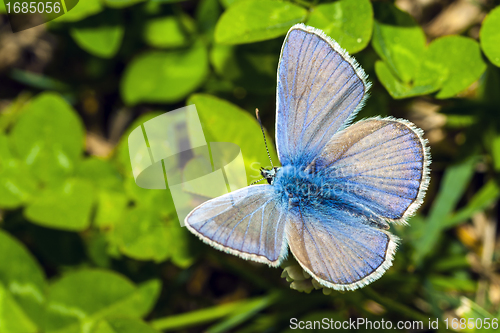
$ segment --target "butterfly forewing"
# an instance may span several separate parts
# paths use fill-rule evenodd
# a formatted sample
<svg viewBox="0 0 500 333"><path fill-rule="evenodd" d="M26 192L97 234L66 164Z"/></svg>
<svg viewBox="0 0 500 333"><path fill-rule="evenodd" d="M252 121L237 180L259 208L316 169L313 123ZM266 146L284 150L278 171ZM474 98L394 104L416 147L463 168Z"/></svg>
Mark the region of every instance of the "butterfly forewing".
<svg viewBox="0 0 500 333"><path fill-rule="evenodd" d="M219 249L254 261L266 263L273 266L277 266L287 250L287 246L284 236L284 231L287 211L282 209L272 185L255 185L238 190L208 201L199 206L188 215L185 221L188 228L205 242Z"/></svg>
<svg viewBox="0 0 500 333"><path fill-rule="evenodd" d="M279 157L282 164L306 164L310 162L331 138L333 134L345 125L355 114L367 92L369 86L365 79L365 74L337 43L316 29L302 25L296 25L290 29L284 43L278 68L276 137Z"/></svg>

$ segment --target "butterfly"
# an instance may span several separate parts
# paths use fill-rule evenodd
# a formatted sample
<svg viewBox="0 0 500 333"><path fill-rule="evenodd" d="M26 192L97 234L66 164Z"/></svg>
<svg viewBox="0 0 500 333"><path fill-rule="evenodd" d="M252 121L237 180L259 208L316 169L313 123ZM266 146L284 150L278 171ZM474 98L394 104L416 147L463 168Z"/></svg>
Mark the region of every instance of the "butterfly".
<svg viewBox="0 0 500 333"><path fill-rule="evenodd" d="M205 202L193 210L185 219L186 227L203 241L218 249L237 256L276 267L286 258L289 249L302 268L324 287L342 291L360 288L381 277L391 265L400 239L388 231L390 222L403 224L421 206L429 181L430 150L421 130L405 119L374 117L350 124L364 104L370 87L366 74L354 59L333 40L318 29L298 23L288 31L281 52L277 76L276 147L282 167L260 170L268 184L251 185Z"/></svg>

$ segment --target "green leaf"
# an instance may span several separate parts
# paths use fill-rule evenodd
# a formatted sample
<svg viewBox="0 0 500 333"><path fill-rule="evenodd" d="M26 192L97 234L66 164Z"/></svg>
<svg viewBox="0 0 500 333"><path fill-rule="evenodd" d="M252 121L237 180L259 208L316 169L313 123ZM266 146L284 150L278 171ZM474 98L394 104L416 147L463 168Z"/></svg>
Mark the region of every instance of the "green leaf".
<svg viewBox="0 0 500 333"><path fill-rule="evenodd" d="M470 158L460 164L451 166L446 169L444 176L441 182L440 189L431 207L426 223L425 233L422 234L420 238L415 241L415 248L414 259L417 265L420 265L425 257L433 251L434 247L439 239L445 223L463 194L473 175L476 159Z"/></svg>
<svg viewBox="0 0 500 333"><path fill-rule="evenodd" d="M126 180L127 193L132 196L136 203L134 208L126 210L119 210L129 202L115 193L107 204L109 209L103 212L104 204L100 203L95 222L102 227L113 223L114 229L112 236L112 242L117 245L122 253L132 258L140 260L152 260L160 262L170 258L177 266L185 268L191 265L194 259L189 244L189 233L185 228L181 228L179 221L175 216L175 206L168 190L154 190L141 188L136 185L132 177Z"/></svg>
<svg viewBox="0 0 500 333"><path fill-rule="evenodd" d="M94 192L92 186L86 182L76 179L68 179L61 184L46 189L35 199L27 206L24 213L27 218L34 223L46 227L71 231L81 231L87 229L90 223L90 217L94 196Z"/></svg>
<svg viewBox="0 0 500 333"><path fill-rule="evenodd" d="M375 19L373 31L372 46L393 73L394 76L404 83L408 83L417 76L420 63L425 51L425 45L426 41L424 33L422 29L413 19L410 15L400 10L391 4L379 3L374 7L375 11Z"/></svg>
<svg viewBox="0 0 500 333"><path fill-rule="evenodd" d="M121 94L126 103L132 105L142 102L171 103L180 101L197 88L205 79L208 73L208 60L206 48L200 43L198 43L186 50L173 51L167 52L151 51L144 54L133 60L131 64L127 68L121 83Z"/></svg>
<svg viewBox="0 0 500 333"><path fill-rule="evenodd" d="M37 182L32 176L28 168L11 154L8 143L8 138L5 134L0 134L0 207L12 209L16 208L29 201L37 191Z"/></svg>
<svg viewBox="0 0 500 333"><path fill-rule="evenodd" d="M175 265L181 268L187 268L192 265L195 259L196 253L193 252L192 246L189 241L192 236L189 231L185 228L181 226L177 219L171 222L168 228L169 237L174 245L172 249L171 260Z"/></svg>
<svg viewBox="0 0 500 333"><path fill-rule="evenodd" d="M105 233L99 232L93 230L85 234L85 251L90 261L98 267L103 268L109 268L111 263L111 257L108 251L109 246L108 241L108 237Z"/></svg>
<svg viewBox="0 0 500 333"><path fill-rule="evenodd" d="M70 30L71 35L77 44L84 50L93 55L104 58L112 58L118 51L122 41L124 33L124 27L121 25L103 25L105 26L93 27L75 27Z"/></svg>
<svg viewBox="0 0 500 333"><path fill-rule="evenodd" d="M41 268L34 258L21 243L5 232L0 229L0 332L21 333L39 332L38 326L43 322L42 314L44 305L46 284L44 275Z"/></svg>
<svg viewBox="0 0 500 333"><path fill-rule="evenodd" d="M374 27L374 35L372 41L372 45L384 62L376 64L376 72L379 79L391 95L395 98L403 98L427 94L438 91L436 98L449 98L463 91L479 78L486 69L486 65L482 59L479 46L474 40L460 36L449 36L438 38L431 43L427 49L425 45L425 37L422 30L408 15L389 5L379 5L374 8L379 8Z"/></svg>
<svg viewBox="0 0 500 333"><path fill-rule="evenodd" d="M106 160L94 157L83 160L75 172L75 177L83 180L88 183L93 185L95 189L103 189L111 191L123 191L123 178L113 164Z"/></svg>
<svg viewBox="0 0 500 333"><path fill-rule="evenodd" d="M70 87L66 84L56 79L50 77L46 75L39 74L14 68L10 72L10 77L15 80L22 83L27 85L38 89L45 90L65 91L70 90Z"/></svg>
<svg viewBox="0 0 500 333"><path fill-rule="evenodd" d="M239 1L243 1L241 0L219 0L223 7L226 8L230 7L233 4Z"/></svg>
<svg viewBox="0 0 500 333"><path fill-rule="evenodd" d="M123 8L131 6L141 2L145 2L147 0L101 0L107 7L116 8ZM87 0L82 0L85 1Z"/></svg>
<svg viewBox="0 0 500 333"><path fill-rule="evenodd" d="M239 310L239 311L228 318L224 320L219 323L208 328L206 332L209 333L220 333L229 331L243 322L256 315L257 313L273 304L279 299L279 293L274 293L251 301L247 301Z"/></svg>
<svg viewBox="0 0 500 333"><path fill-rule="evenodd" d="M440 86L440 82L434 82L424 85L416 85L412 82L406 83L400 81L393 73L386 63L382 61L377 61L375 64L375 71L379 80L393 98L397 99L428 94L438 90Z"/></svg>
<svg viewBox="0 0 500 333"><path fill-rule="evenodd" d="M136 207L125 212L122 221L116 225L113 237L120 249L122 253L132 258L140 260L153 260L157 262L163 261L170 257L176 245L176 240L169 231L169 226L165 221L158 213L146 208ZM150 191L161 191L166 192L165 190L147 190ZM171 223L179 223L176 221L171 221Z"/></svg>
<svg viewBox="0 0 500 333"><path fill-rule="evenodd" d="M111 162L94 157L86 159L80 164L75 173L75 177L93 186L97 201L97 205L94 222L99 228L107 228L111 227L120 221L130 198L126 196L122 177L115 166Z"/></svg>
<svg viewBox="0 0 500 333"><path fill-rule="evenodd" d="M251 114L228 102L210 95L201 94L197 94L190 97L187 104L195 104L198 112L205 136L207 142L231 142L238 145L241 149L245 165L249 183L260 178L260 167L269 167L269 160L263 142L260 149L256 149L255 143L262 142L262 133L259 125L255 118ZM274 165L280 165L270 137L266 135L270 153L273 160Z"/></svg>
<svg viewBox="0 0 500 333"><path fill-rule="evenodd" d="M478 43L474 40L470 38L461 36L446 36L434 40L429 46L426 52L417 77L415 81L415 85L422 85L426 83L439 81L445 78L442 82L442 86L436 97L439 98L447 98L452 97L469 87L474 81L478 80L486 69L486 65L483 60Z"/></svg>
<svg viewBox="0 0 500 333"><path fill-rule="evenodd" d="M159 48L175 48L187 45L188 40L183 29L181 24L177 18L173 16L168 16L150 20L146 24L144 36L146 43L151 46Z"/></svg>
<svg viewBox="0 0 500 333"><path fill-rule="evenodd" d="M355 53L360 51L368 45L371 37L373 26L373 10L369 0L343 0L332 3L319 5L313 9L308 19L307 24L323 30L329 36L335 40L350 53Z"/></svg>
<svg viewBox="0 0 500 333"><path fill-rule="evenodd" d="M31 98L31 93L21 93L14 99L5 107L4 107L0 113L0 132L5 133L9 129L10 129L12 125L16 123L26 108L25 107L26 103L28 103Z"/></svg>
<svg viewBox="0 0 500 333"><path fill-rule="evenodd" d="M278 37L285 34L291 26L304 20L307 14L307 10L294 4L287 2L264 0L243 0L235 3L226 10L218 21L215 31L215 39L217 43L230 44L240 44L266 40Z"/></svg>
<svg viewBox="0 0 500 333"><path fill-rule="evenodd" d="M0 309L2 309L2 313L0 316L0 329L2 332L17 333L34 333L38 332L37 326L35 325L23 311L12 295L9 292L1 283L0 285Z"/></svg>
<svg viewBox="0 0 500 333"><path fill-rule="evenodd" d="M137 319L127 318L111 318L106 320L101 321L97 324L96 328L92 333L139 333L160 333L142 321Z"/></svg>
<svg viewBox="0 0 500 333"><path fill-rule="evenodd" d="M225 317L231 314L239 315L250 310L260 310L264 307L266 307L276 300L276 295L275 294L268 296L255 298L219 305L212 307L176 315L169 316L164 318L155 319L150 323L153 327L164 332L182 329L202 324L213 321L217 319Z"/></svg>
<svg viewBox="0 0 500 333"><path fill-rule="evenodd" d="M221 8L219 4L218 0L201 0L196 10L196 15L195 15L200 31L208 35L210 39L212 39L216 24L218 20L221 13Z"/></svg>
<svg viewBox="0 0 500 333"><path fill-rule="evenodd" d="M452 227L466 220L474 215L474 214L487 208L497 201L500 196L500 189L497 184L495 180L491 180L483 186L473 197L466 206L448 218L443 224L443 228L447 228Z"/></svg>
<svg viewBox="0 0 500 333"><path fill-rule="evenodd" d="M56 22L74 22L82 20L88 17L98 13L103 10L103 6L100 0L80 0L76 6L69 11L63 15L55 19Z"/></svg>
<svg viewBox="0 0 500 333"><path fill-rule="evenodd" d="M112 318L118 316L124 318L140 318L146 315L151 309L158 296L160 289L160 283L154 279L138 287L124 277L113 272L101 270L81 270L67 274L51 285L48 295L46 311L46 331L62 333L77 332L90 332L100 320Z"/></svg>
<svg viewBox="0 0 500 333"><path fill-rule="evenodd" d="M149 209L153 210L158 213L160 217L166 217L176 211L175 209L172 198L169 191L165 190L159 190L145 189L138 186L135 182L134 178L128 178L125 182L125 187L126 193L129 198L133 199L136 204L142 208Z"/></svg>
<svg viewBox="0 0 500 333"><path fill-rule="evenodd" d="M153 309L160 295L162 287L162 281L157 279L153 279L139 284L135 292L130 298L127 303L124 303L123 309L123 313L132 316L138 315L142 318L150 313Z"/></svg>
<svg viewBox="0 0 500 333"><path fill-rule="evenodd" d="M34 176L45 182L50 182L61 179L72 171L77 160L81 158L84 145L84 137L83 126L80 119L76 113L59 94L52 93L42 93L32 100L25 108L22 115L12 130L10 137L12 144L13 150L30 169Z"/></svg>
<svg viewBox="0 0 500 333"><path fill-rule="evenodd" d="M480 32L480 43L484 53L493 64L500 67L500 6L498 6L490 12L488 14L484 20Z"/></svg>
<svg viewBox="0 0 500 333"><path fill-rule="evenodd" d="M237 85L247 91L260 94L275 94L276 86L276 75L279 53L279 47L276 51L270 50L260 50L249 45L233 46L235 45L221 45L217 44L212 47L210 56L211 62L217 74L224 78L232 81Z"/></svg>
<svg viewBox="0 0 500 333"><path fill-rule="evenodd" d="M102 191L98 194L97 201L97 205L96 214L94 220L95 225L100 228L107 228L112 227L120 222L124 213L129 202L128 198L125 194L121 192L107 191Z"/></svg>
<svg viewBox="0 0 500 333"><path fill-rule="evenodd" d="M500 171L500 135L496 135L493 139L491 143L491 153L493 160L494 168L496 172Z"/></svg>
<svg viewBox="0 0 500 333"><path fill-rule="evenodd" d="M477 285L475 281L467 279L448 277L450 276L433 276L429 278L429 279L435 289L439 290L450 291L475 292Z"/></svg>

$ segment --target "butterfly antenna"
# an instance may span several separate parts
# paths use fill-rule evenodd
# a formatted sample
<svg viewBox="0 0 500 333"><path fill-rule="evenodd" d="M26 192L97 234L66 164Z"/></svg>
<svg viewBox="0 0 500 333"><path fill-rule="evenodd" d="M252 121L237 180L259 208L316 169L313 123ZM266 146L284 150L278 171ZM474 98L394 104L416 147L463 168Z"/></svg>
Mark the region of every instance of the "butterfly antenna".
<svg viewBox="0 0 500 333"><path fill-rule="evenodd" d="M255 184L261 181L266 179L267 178L262 178L260 179L255 181L250 184L250 186Z"/></svg>
<svg viewBox="0 0 500 333"><path fill-rule="evenodd" d="M265 134L264 129L259 115L259 111L256 107L256 117L259 123L263 136L266 149L267 154L271 164L272 168L274 168L274 166L271 158L270 155L268 148Z"/></svg>

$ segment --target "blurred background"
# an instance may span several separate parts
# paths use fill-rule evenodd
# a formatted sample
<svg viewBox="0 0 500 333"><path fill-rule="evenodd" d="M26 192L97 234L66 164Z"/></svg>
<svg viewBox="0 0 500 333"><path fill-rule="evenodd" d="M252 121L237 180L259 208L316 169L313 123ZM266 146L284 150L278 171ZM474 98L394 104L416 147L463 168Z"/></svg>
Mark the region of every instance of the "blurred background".
<svg viewBox="0 0 500 333"><path fill-rule="evenodd" d="M45 24L13 34L4 3L0 3L0 247L0 333L56 332L61 333L86 332L288 332L292 317L302 321L328 319L340 321L359 318L372 320L423 322L423 330L408 326L400 332L430 331L428 322L437 320L439 331L477 331L480 322L492 332L500 316L499 240L497 231L500 161L500 1L486 0L309 1L233 0L82 0L69 12ZM274 148L276 70L283 38L289 28L300 21L324 30L359 61L373 84L371 95L357 119L375 115L403 117L424 130L432 151L431 182L424 204L408 227L394 226L390 230L402 238L393 267L379 280L355 292L323 294L322 289L303 293L290 288L290 282L280 276L283 271L247 261L210 248L179 226L169 191L145 190L136 186L130 169L127 136L133 128L162 113L195 103L208 142L232 142L241 146L249 182L259 175L251 163L269 164L254 110L259 107L275 164L279 164Z"/></svg>

